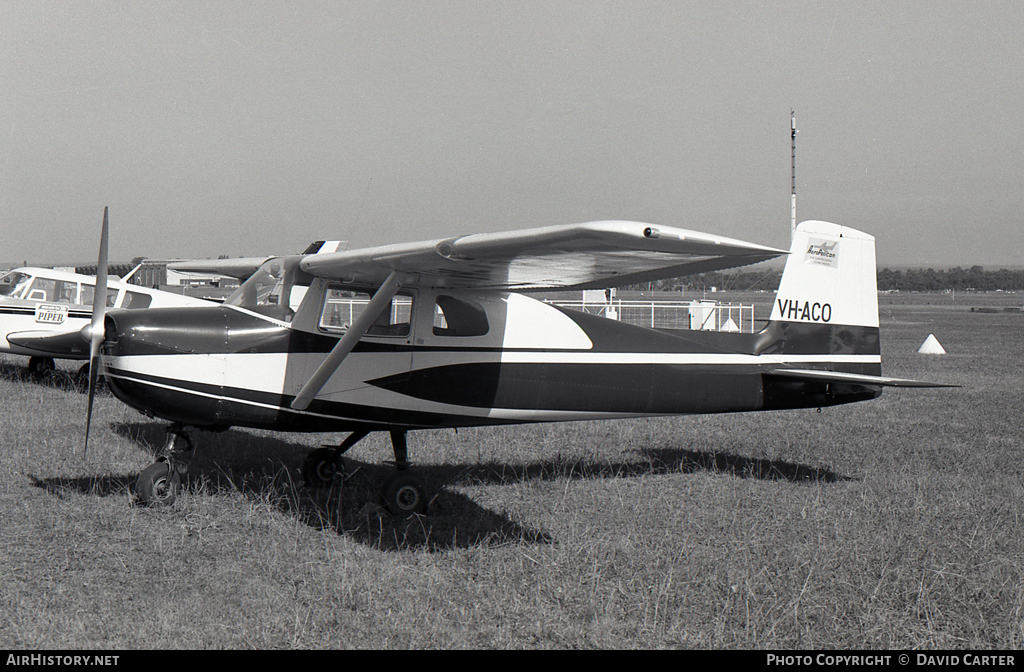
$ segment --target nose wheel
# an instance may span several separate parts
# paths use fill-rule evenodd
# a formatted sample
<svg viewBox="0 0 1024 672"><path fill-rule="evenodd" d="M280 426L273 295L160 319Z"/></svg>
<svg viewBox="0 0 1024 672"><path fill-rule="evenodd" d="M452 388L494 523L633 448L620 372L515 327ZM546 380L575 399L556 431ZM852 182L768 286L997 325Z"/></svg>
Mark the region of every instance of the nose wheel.
<svg viewBox="0 0 1024 672"><path fill-rule="evenodd" d="M180 486L180 474L174 466L165 461L158 461L145 469L140 475L136 483L136 490L141 501L148 506L157 507L170 506L175 502Z"/></svg>
<svg viewBox="0 0 1024 672"><path fill-rule="evenodd" d="M167 428L167 438L159 458L142 472L136 482L135 491L142 505L153 507L163 507L173 505L181 488L181 477L185 470L185 465L179 460L175 459L176 454L185 451L189 451L195 446L182 425L174 424ZM175 450L176 443L179 438L185 442L185 448Z"/></svg>

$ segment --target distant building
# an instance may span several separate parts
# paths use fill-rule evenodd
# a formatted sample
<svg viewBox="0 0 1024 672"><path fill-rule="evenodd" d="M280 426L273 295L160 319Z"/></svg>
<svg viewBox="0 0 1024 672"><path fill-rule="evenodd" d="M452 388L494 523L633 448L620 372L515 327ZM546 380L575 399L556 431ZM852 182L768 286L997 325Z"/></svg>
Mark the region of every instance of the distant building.
<svg viewBox="0 0 1024 672"><path fill-rule="evenodd" d="M183 259L168 259L164 260L152 259L145 259L136 275L140 278L139 284L150 286L156 285L174 287L211 287L216 288L235 287L239 284L237 279L217 273L185 272L175 271L167 268L168 264Z"/></svg>
<svg viewBox="0 0 1024 672"><path fill-rule="evenodd" d="M186 288L225 288L238 286L238 280L232 277L211 273L183 272L174 271L167 268L168 264L183 259L144 259L138 269L128 278L127 282L150 288L165 289ZM122 278L130 273L135 266L128 264L110 264L107 272ZM95 275L98 267L94 264L74 268L75 272L86 275Z"/></svg>
<svg viewBox="0 0 1024 672"><path fill-rule="evenodd" d="M130 272L134 266L129 263L113 263L108 265L108 275L114 275L121 279ZM95 276L97 273L97 264L77 266L70 270L78 274ZM55 270L64 270L66 267L56 267Z"/></svg>

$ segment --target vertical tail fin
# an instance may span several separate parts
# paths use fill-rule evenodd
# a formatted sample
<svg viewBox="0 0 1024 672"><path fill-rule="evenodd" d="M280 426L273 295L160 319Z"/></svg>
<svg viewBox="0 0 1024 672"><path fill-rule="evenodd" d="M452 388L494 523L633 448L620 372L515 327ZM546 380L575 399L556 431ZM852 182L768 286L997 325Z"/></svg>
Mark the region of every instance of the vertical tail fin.
<svg viewBox="0 0 1024 672"><path fill-rule="evenodd" d="M853 327L878 328L878 313L874 237L859 231L823 221L805 221L797 227L770 319L774 322L839 325Z"/></svg>

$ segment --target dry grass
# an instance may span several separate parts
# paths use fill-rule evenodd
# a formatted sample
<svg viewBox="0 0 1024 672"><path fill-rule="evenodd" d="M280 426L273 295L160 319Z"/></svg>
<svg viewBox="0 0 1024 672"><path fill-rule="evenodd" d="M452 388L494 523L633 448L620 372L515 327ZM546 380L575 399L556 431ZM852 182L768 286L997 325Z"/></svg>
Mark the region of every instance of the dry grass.
<svg viewBox="0 0 1024 672"><path fill-rule="evenodd" d="M411 457L438 494L429 517L396 522L369 507L389 473L387 437L371 436L351 452L348 481L333 490L309 494L295 482L304 453L330 437L239 431L201 435L182 499L168 511L134 506L130 485L163 439L163 429L107 396L98 397L93 442L86 457L80 451L86 396L72 387L33 383L18 376L15 357L1 364L0 483L0 569L5 577L0 639L9 648L429 647L974 648L1018 649L1024 645L1024 520L1019 414L1024 401L1021 351L1024 319L1020 314L973 314L963 308L923 302L882 305L885 373L960 383L955 391L888 391L880 400L835 409L416 433L410 436ZM913 352L933 332L951 354L926 358Z"/></svg>

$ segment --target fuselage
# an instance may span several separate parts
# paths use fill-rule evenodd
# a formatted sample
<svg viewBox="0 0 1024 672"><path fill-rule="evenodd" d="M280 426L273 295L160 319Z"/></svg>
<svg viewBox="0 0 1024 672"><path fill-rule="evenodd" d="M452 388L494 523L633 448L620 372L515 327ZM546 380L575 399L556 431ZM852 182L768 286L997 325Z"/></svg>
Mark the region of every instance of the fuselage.
<svg viewBox="0 0 1024 672"><path fill-rule="evenodd" d="M61 343L61 352L41 351L17 342L19 336L35 336L47 333L77 333L91 321L96 277L45 268L23 267L15 269L0 277L0 352L31 356L42 356L72 359L88 359L88 345L84 340L71 338ZM211 302L118 281L110 281L107 285L107 307L134 310L155 307L212 305Z"/></svg>
<svg viewBox="0 0 1024 672"><path fill-rule="evenodd" d="M715 413L829 405L878 396L880 388L780 380L770 374L782 365L879 375L878 328L772 322L756 334L654 330L565 309L516 293L463 293L425 287L406 291L396 298L385 324L364 336L305 410L290 408L297 393L338 342L347 318L338 316L358 302L337 283L316 279L293 308L258 311L232 305L132 312L116 311L108 315L103 359L108 383L116 396L142 412L175 422L203 427L247 426L286 431L339 431L390 428L412 429L680 414Z"/></svg>

